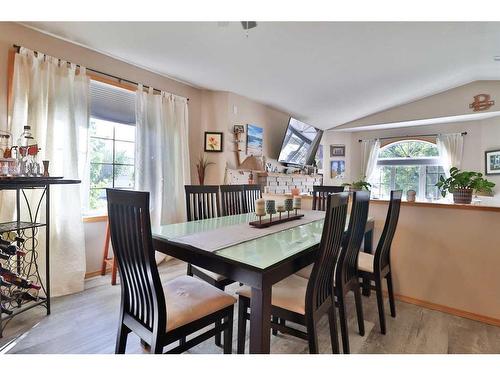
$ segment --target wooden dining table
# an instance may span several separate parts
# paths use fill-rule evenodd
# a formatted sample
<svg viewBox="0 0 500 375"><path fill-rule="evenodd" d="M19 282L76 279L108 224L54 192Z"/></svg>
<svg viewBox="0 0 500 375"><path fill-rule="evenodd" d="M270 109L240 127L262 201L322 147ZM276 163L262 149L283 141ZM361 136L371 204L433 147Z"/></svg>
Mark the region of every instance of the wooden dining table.
<svg viewBox="0 0 500 375"><path fill-rule="evenodd" d="M251 287L250 341L249 352L255 354L270 353L270 334L272 285L314 262L321 237L324 219L303 223L297 219L297 226L281 230L252 239L242 239L242 235L249 231L259 230L244 224L257 219L254 213L236 215L168 225L153 228L153 236L154 248L158 251L191 264L222 275L230 279ZM207 251L204 244L194 244L184 239L202 233L223 234L225 242L231 245L212 251ZM374 222L373 218L369 218L366 226L363 250L372 254Z"/></svg>

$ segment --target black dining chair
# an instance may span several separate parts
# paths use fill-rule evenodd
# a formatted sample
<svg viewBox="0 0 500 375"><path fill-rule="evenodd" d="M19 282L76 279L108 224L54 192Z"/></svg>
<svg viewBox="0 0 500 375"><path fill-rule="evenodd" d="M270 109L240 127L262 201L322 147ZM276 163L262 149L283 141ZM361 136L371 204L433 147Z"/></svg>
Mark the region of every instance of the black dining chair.
<svg viewBox="0 0 500 375"><path fill-rule="evenodd" d="M326 204L328 196L333 194L340 193L344 191L344 187L340 186L313 186L313 197L312 208L313 210L324 211L326 210ZM305 278L309 278L314 264L310 264L312 265L307 266L296 272L296 274L300 276Z"/></svg>
<svg viewBox="0 0 500 375"><path fill-rule="evenodd" d="M216 218L221 216L221 208L219 194L219 185L185 185L187 220L192 221L207 219ZM201 279L220 290L224 290L227 285L234 283L234 281L219 274L187 263L187 276L195 276ZM220 333L215 338L216 346L222 346Z"/></svg>
<svg viewBox="0 0 500 375"><path fill-rule="evenodd" d="M245 212L250 213L255 212L255 201L258 199L262 198L262 190L261 185L255 184L247 184L243 185L245 200Z"/></svg>
<svg viewBox="0 0 500 375"><path fill-rule="evenodd" d="M185 185L187 220L192 221L214 218L221 216L221 209L219 197L219 185Z"/></svg>
<svg viewBox="0 0 500 375"><path fill-rule="evenodd" d="M312 209L314 210L325 211L327 204L326 205L327 199L326 199L330 194L340 193L344 191L344 186L313 186L312 196L313 194Z"/></svg>
<svg viewBox="0 0 500 375"><path fill-rule="evenodd" d="M246 213L245 200L245 194L243 185L220 185L220 189L222 205L222 216L237 215L241 214Z"/></svg>
<svg viewBox="0 0 500 375"><path fill-rule="evenodd" d="M346 220L348 197L346 193L333 195L328 198L327 207L321 241L319 246L317 260L314 265L310 279L305 279L296 275L292 275L274 285L272 289L272 300L271 313L273 318L271 322L272 329L307 340L308 340L310 354L318 353L317 323L324 314L328 314L332 349L333 353L339 353L339 348L335 305L333 293L334 283L334 266L336 262L341 244ZM247 286L238 291L239 296L238 329L238 339L237 352L243 354L245 349L246 321L250 319L251 310L249 314L251 291ZM286 320L306 327L306 332L286 325ZM276 318L280 318L277 324Z"/></svg>
<svg viewBox="0 0 500 375"><path fill-rule="evenodd" d="M391 316L396 318L396 314L390 258L391 247L399 218L402 194L401 190L391 191L390 201L386 219L383 230L374 255L363 252L359 252L358 265L358 275L364 280L368 280L370 289L376 290L376 292L381 333L386 335L386 326L383 297L382 284L382 280L385 278L387 282L387 288L389 300Z"/></svg>
<svg viewBox="0 0 500 375"><path fill-rule="evenodd" d="M370 192L366 191L352 192L352 207L350 212L348 229L340 252L338 261L335 272L335 294L337 301L339 312L339 316L344 354L349 354L350 352L346 310L346 302L345 297L351 290L354 294L359 333L364 337L365 331L360 286L357 267L359 250L363 240L368 217Z"/></svg>
<svg viewBox="0 0 500 375"><path fill-rule="evenodd" d="M149 192L142 192L107 189L108 213L111 241L118 264L121 283L121 302L118 333L115 350L116 354L125 353L128 334L132 331L139 336L142 342L150 346L151 353L162 353L167 345L179 341L179 345L167 351L167 353L180 353L222 332L224 333L224 353L232 353L232 335L234 303L236 299L220 290L192 277L183 276L161 283L156 263L151 230L149 207ZM214 324L214 327L186 342L185 337Z"/></svg>

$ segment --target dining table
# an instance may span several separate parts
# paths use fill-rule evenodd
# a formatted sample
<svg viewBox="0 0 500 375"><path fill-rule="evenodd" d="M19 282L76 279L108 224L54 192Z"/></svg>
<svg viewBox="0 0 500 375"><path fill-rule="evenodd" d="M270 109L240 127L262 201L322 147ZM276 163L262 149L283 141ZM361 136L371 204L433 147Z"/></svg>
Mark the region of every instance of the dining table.
<svg viewBox="0 0 500 375"><path fill-rule="evenodd" d="M250 226L249 222L257 220L255 213L227 216L152 227L153 243L155 250L191 264L222 275L227 278L251 287L250 318L250 339L249 352L253 354L265 354L270 352L270 334L272 285L314 262L322 234L325 212L302 210L303 218L267 228L257 228ZM362 251L372 253L374 222L373 218L368 217Z"/></svg>

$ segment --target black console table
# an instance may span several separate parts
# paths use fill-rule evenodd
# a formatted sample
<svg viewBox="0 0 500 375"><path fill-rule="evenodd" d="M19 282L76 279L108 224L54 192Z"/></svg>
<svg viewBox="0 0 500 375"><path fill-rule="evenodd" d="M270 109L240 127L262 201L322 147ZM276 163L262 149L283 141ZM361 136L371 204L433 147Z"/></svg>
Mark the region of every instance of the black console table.
<svg viewBox="0 0 500 375"><path fill-rule="evenodd" d="M11 238L25 255L16 254L11 256L8 260L0 259L0 265L11 272L40 286L42 288L28 297L25 293L29 290L9 283L0 287L0 303L6 310L0 310L0 339L3 334L3 330L8 321L17 315L37 306L45 306L48 316L50 312L50 226L50 185L79 184L79 180L66 179L59 177L0 177L0 191L10 190L15 191L16 207L16 221L0 223L0 236L13 236L18 239ZM42 282L37 262L38 254L38 243L37 234L43 227L45 231L45 286ZM38 190L40 194L36 204L32 206L26 194L25 190ZM45 223L39 222L42 203L45 198ZM22 221L21 214L24 205L27 210L27 219Z"/></svg>

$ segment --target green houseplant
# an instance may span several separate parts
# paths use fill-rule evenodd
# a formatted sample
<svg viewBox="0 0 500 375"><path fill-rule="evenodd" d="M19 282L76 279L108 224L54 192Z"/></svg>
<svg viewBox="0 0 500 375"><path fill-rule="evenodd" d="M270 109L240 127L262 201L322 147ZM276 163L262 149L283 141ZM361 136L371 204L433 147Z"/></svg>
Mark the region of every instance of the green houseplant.
<svg viewBox="0 0 500 375"><path fill-rule="evenodd" d="M371 185L371 184L366 181L364 180L366 179L360 179L360 180L352 182L353 183L345 183L341 185L349 187L349 190L352 191L360 191L365 190L370 191Z"/></svg>
<svg viewBox="0 0 500 375"><path fill-rule="evenodd" d="M450 177L445 179L442 175L436 185L440 189L442 197L445 197L448 192L453 194L454 203L471 204L473 191L491 194L495 183L489 181L483 177L482 173L469 171L462 171L455 167L450 168Z"/></svg>

